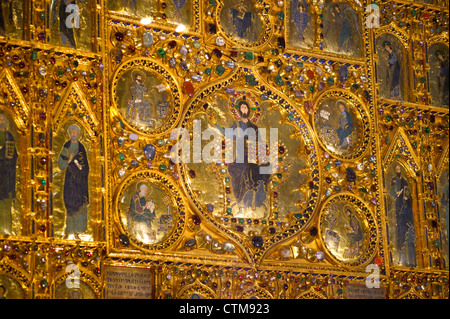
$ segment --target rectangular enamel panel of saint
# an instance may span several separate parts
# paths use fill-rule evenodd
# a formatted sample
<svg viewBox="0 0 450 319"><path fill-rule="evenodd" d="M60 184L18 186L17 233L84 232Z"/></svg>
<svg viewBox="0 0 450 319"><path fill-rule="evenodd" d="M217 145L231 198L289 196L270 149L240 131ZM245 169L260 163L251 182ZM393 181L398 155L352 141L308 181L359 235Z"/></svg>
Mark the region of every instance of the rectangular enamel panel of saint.
<svg viewBox="0 0 450 319"><path fill-rule="evenodd" d="M417 253L418 238L420 238L420 232L417 227L418 221L418 208L416 203L412 198L418 198L413 180L409 176L404 166L399 162L393 162L385 173L386 199L386 208L389 221L388 227L389 231L389 240L392 247L392 260L394 265L399 266L417 267L420 256Z"/></svg>
<svg viewBox="0 0 450 319"><path fill-rule="evenodd" d="M80 123L73 121L69 121L61 128L53 139L53 147L55 154L53 166L52 186L53 184L52 196L54 235L57 237L67 239L75 239L92 240L91 214L92 208L92 187L91 183L92 165L92 159L91 155L92 147L89 136L84 127Z"/></svg>
<svg viewBox="0 0 450 319"><path fill-rule="evenodd" d="M21 183L22 170L19 168L21 163L21 157L19 156L21 140L21 135L12 117L5 110L0 110L0 177L3 181L0 184L0 235L21 235L22 207L23 198L22 194Z"/></svg>

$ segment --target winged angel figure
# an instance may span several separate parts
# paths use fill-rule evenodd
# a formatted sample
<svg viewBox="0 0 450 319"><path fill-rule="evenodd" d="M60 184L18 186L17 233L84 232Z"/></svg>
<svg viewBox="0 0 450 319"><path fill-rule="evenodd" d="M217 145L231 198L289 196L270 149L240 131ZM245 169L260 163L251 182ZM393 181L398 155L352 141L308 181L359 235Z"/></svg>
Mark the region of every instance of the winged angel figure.
<svg viewBox="0 0 450 319"><path fill-rule="evenodd" d="M305 29L307 28L309 21L308 13L308 9L309 5L306 0L293 0L292 3L293 21L295 25L298 32L298 40L302 42L305 40L304 35Z"/></svg>

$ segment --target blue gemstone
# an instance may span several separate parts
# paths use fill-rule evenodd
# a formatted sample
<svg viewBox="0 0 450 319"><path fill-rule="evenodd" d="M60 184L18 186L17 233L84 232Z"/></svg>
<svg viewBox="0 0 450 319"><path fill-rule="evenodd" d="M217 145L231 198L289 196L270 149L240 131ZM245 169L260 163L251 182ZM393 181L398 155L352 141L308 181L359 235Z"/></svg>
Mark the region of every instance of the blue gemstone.
<svg viewBox="0 0 450 319"><path fill-rule="evenodd" d="M155 146L151 144L148 144L143 147L144 154L149 160L153 160L155 156L156 150Z"/></svg>

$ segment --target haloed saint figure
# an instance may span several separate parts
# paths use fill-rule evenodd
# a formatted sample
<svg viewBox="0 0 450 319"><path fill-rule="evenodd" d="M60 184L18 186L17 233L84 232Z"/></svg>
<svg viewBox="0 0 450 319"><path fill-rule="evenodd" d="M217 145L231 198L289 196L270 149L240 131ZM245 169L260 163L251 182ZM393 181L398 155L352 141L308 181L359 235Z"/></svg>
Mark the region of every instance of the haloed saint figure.
<svg viewBox="0 0 450 319"><path fill-rule="evenodd" d="M75 124L71 124L68 129L70 140L65 143L58 159L58 164L60 169L65 172L63 195L64 204L66 211L66 223L65 238L72 233L76 239L80 239L78 235L86 231L87 227L87 206L89 202L88 182L89 168L86 149L79 140L80 134L80 127Z"/></svg>
<svg viewBox="0 0 450 319"><path fill-rule="evenodd" d="M59 18L59 34L61 41L61 43L75 49L77 48L74 33L76 29L79 29L79 16L77 18L78 24L72 24L71 18L74 13L79 15L79 12L74 11L77 6L77 1L73 0L52 0L51 6L52 16L52 28L56 23Z"/></svg>
<svg viewBox="0 0 450 319"><path fill-rule="evenodd" d="M0 177L2 181L0 184L0 234L12 234L12 217L11 210L13 201L16 196L15 188L16 180L16 166L18 154L15 145L14 137L8 130L8 120L4 114L0 114Z"/></svg>
<svg viewBox="0 0 450 319"><path fill-rule="evenodd" d="M394 176L391 180L390 187L390 195L394 202L393 206L396 219L396 223L395 227L396 231L396 240L395 245L398 252L398 260L397 264L404 266L416 266L415 236L415 232L412 201L411 188L407 179L402 174L402 170L400 165L396 164L394 168Z"/></svg>
<svg viewBox="0 0 450 319"><path fill-rule="evenodd" d="M257 207L265 206L267 186L270 178L270 174L261 174L260 170L261 166L268 166L269 164L261 164L249 162L248 135L244 132L248 129L254 130L255 134L255 140L258 141L258 127L250 121L250 104L245 100L238 102L238 112L240 117L239 121L234 123L231 128L238 132L235 137L237 146L242 143L244 147L243 153L237 150L238 153L234 162L228 165L228 170L231 177L233 191L239 210L239 214L243 213L244 208L251 208L254 212ZM217 124L214 125L225 135L225 130ZM238 141L243 138L243 143Z"/></svg>
<svg viewBox="0 0 450 319"><path fill-rule="evenodd" d="M398 100L400 99L400 75L401 69L400 62L398 58L397 54L393 48L393 47L389 41L385 41L383 44L384 49L387 54L387 68L388 68L386 76L386 84L389 86L390 98Z"/></svg>
<svg viewBox="0 0 450 319"><path fill-rule="evenodd" d="M337 135L339 140L338 143L338 150L341 150L341 148L347 148L351 145L352 141L350 137L354 130L354 127L351 115L346 109L345 103L341 101L338 101L337 104L341 116L340 119L339 126L336 130Z"/></svg>
<svg viewBox="0 0 450 319"><path fill-rule="evenodd" d="M139 185L139 191L133 195L130 204L129 210L127 214L129 230L135 233L138 238L143 241L148 240L156 240L155 230L151 228L153 228L153 222L156 216L155 211L155 204L149 197L152 191L147 184L144 183Z"/></svg>

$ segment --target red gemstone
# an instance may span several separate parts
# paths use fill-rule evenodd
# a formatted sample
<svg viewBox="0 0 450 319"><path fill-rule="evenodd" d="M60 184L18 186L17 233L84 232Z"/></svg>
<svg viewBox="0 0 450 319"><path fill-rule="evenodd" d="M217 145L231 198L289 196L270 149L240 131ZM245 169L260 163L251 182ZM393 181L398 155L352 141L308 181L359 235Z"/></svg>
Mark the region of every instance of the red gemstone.
<svg viewBox="0 0 450 319"><path fill-rule="evenodd" d="M175 40L173 40L169 42L168 45L169 48L172 49L176 47L177 43Z"/></svg>
<svg viewBox="0 0 450 319"><path fill-rule="evenodd" d="M199 216L194 214L192 217L192 220L195 225L200 225L201 221L200 217Z"/></svg>
<svg viewBox="0 0 450 319"><path fill-rule="evenodd" d="M185 81L184 84L184 90L187 95L192 96L194 95L195 91L194 87L191 82L187 81Z"/></svg>
<svg viewBox="0 0 450 319"><path fill-rule="evenodd" d="M115 37L118 41L123 41L124 37L124 34L120 32L116 32Z"/></svg>
<svg viewBox="0 0 450 319"><path fill-rule="evenodd" d="M312 115L314 113L314 109L312 101L309 100L305 102L304 107L305 111L309 114Z"/></svg>
<svg viewBox="0 0 450 319"><path fill-rule="evenodd" d="M40 162L43 166L44 165L47 163L47 159L44 157L43 156L40 160Z"/></svg>
<svg viewBox="0 0 450 319"><path fill-rule="evenodd" d="M195 171L194 170L190 170L189 172L189 176L192 178L195 178L196 176Z"/></svg>
<svg viewBox="0 0 450 319"><path fill-rule="evenodd" d="M307 70L307 76L309 79L313 79L314 77L314 72L311 70Z"/></svg>

